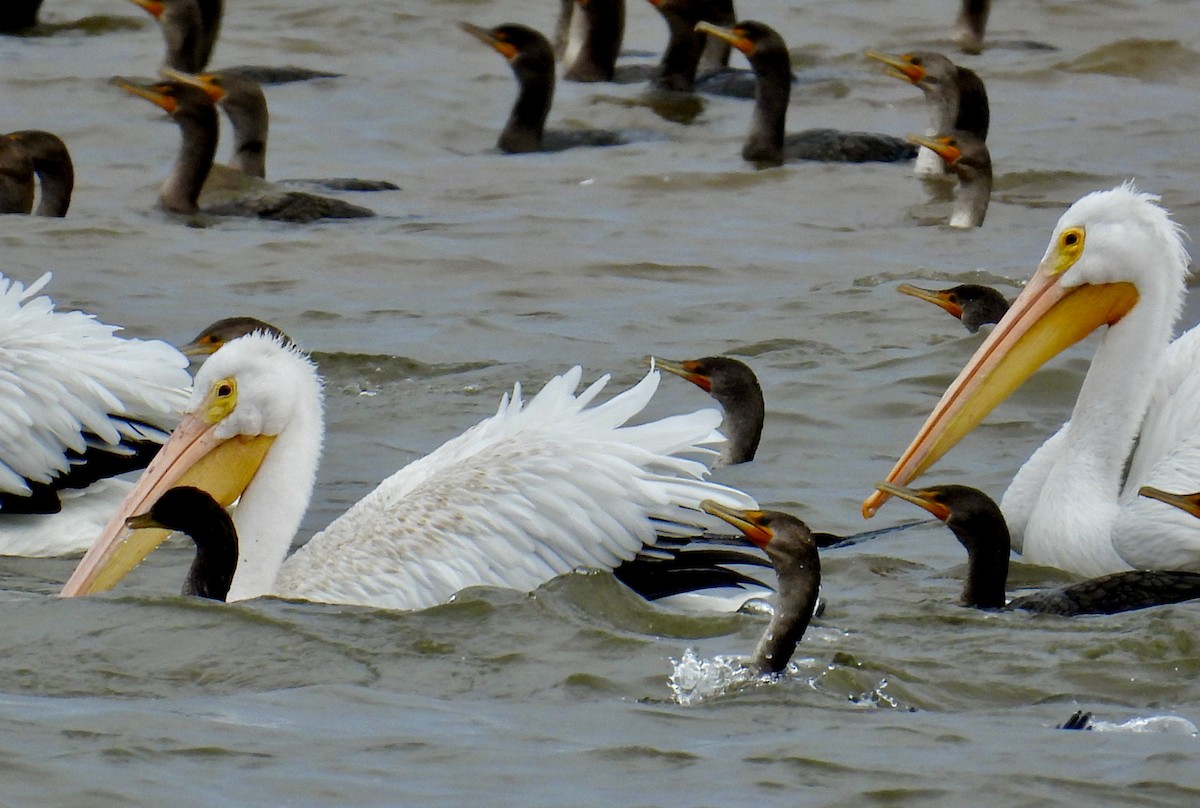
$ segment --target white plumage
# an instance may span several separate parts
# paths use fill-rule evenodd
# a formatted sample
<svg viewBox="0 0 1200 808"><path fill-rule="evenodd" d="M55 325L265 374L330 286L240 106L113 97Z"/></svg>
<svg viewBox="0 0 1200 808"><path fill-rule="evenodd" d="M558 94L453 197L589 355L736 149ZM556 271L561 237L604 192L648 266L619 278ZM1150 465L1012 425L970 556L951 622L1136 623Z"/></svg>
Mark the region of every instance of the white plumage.
<svg viewBox="0 0 1200 808"><path fill-rule="evenodd" d="M1127 185L1083 197L1060 218L1036 275L945 394L888 480L907 482L933 463L1007 394L987 391L1013 389L1051 356L1099 326L1110 325L1100 341L1069 422L1037 451L1016 475L1001 503L1015 545L1029 561L1093 576L1131 568L1200 569L1200 522L1179 510L1137 495L1142 484L1178 492L1200 488L1200 328L1170 340L1182 306L1188 262L1180 230L1154 197ZM883 497L872 497L863 508L871 513Z"/></svg>
<svg viewBox="0 0 1200 808"><path fill-rule="evenodd" d="M62 513L18 515L22 499L32 495L31 485L51 485L92 457L133 453L130 444L164 441L187 400L190 383L186 358L167 343L117 337L118 329L79 311L58 312L49 297L37 295L51 279L49 272L28 287L0 276L0 493L9 507L0 506L0 553L11 555L57 555L85 550L130 486L105 479L79 490L61 491Z"/></svg>
<svg viewBox="0 0 1200 808"><path fill-rule="evenodd" d="M519 385L494 415L391 476L284 562L283 558L308 503L320 440L320 382L308 359L260 333L232 341L208 360L198 375L189 417L208 411L215 390L234 379L237 406L213 428L222 438L263 433L277 435L235 511L241 553L229 600L269 594L323 601L409 609L433 605L474 584L529 590L560 574L582 567L612 569L655 541L656 533L694 533L715 523L695 508L701 499L712 498L740 508L756 507L749 495L704 480L708 461L723 438L715 429L722 415L713 408L633 426L626 424L646 406L659 384L657 371L608 401L591 406L608 379L601 379L576 396L582 372L578 367L550 381L531 401L523 401ZM87 557L64 592L74 594L90 591ZM165 479L138 483L144 500L173 483ZM127 516L142 505L130 500L120 511ZM269 369L274 374L268 383L254 381Z"/></svg>

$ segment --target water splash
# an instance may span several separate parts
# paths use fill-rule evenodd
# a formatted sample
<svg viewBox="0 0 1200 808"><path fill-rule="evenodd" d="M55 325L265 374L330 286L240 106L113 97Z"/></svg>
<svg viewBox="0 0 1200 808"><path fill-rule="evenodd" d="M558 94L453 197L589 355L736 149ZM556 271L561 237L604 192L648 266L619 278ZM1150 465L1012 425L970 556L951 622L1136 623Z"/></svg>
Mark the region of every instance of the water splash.
<svg viewBox="0 0 1200 808"><path fill-rule="evenodd" d="M806 672L802 665L811 669L814 659L792 660L784 671L778 674L756 674L746 666L744 658L721 655L708 659L700 658L694 649L688 648L679 660L671 659L673 670L667 682L675 702L685 706L694 705L709 699L729 694L747 686L767 685L786 680L799 680L815 688L815 679Z"/></svg>
<svg viewBox="0 0 1200 808"><path fill-rule="evenodd" d="M1180 716L1160 715L1159 716L1137 717L1121 722L1111 722L1093 719L1088 720L1084 729L1100 732L1150 733L1195 737L1200 736L1200 731L1194 723Z"/></svg>

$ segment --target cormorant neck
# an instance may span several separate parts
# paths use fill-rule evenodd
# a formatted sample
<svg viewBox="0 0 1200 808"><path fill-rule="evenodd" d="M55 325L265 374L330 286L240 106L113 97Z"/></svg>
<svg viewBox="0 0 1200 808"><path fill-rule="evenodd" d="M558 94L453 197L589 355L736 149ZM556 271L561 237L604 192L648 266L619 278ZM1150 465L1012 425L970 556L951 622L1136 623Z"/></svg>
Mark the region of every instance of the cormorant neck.
<svg viewBox="0 0 1200 808"><path fill-rule="evenodd" d="M973 170L959 172L959 184L954 207L949 224L953 227L968 228L982 226L989 204L993 181L990 166L985 170Z"/></svg>
<svg viewBox="0 0 1200 808"><path fill-rule="evenodd" d="M611 81L615 72L615 63L622 43L624 23L624 0L590 0L581 7L584 21L584 37L578 55L564 72L564 80L586 82Z"/></svg>
<svg viewBox="0 0 1200 808"><path fill-rule="evenodd" d="M202 39L203 35L203 23L198 5L193 2L176 2L167 4L159 20L166 45L165 63L167 67L187 73L198 73L207 63L208 54L203 53Z"/></svg>
<svg viewBox="0 0 1200 808"><path fill-rule="evenodd" d="M181 130L181 146L171 174L164 184L160 193L161 205L168 211L179 213L194 213L198 211L197 199L211 168L217 145L218 132L216 110L210 105L206 104L178 111L174 117Z"/></svg>
<svg viewBox="0 0 1200 808"><path fill-rule="evenodd" d="M783 163L783 147L787 108L790 98L791 85L790 74L790 57L785 48L772 48L754 55L751 61L757 80L755 103L749 134L743 149L743 158L747 161L769 166Z"/></svg>
<svg viewBox="0 0 1200 808"><path fill-rule="evenodd" d="M501 150L508 153L520 153L541 151L544 126L551 105L554 88L554 66L552 60L539 60L535 64L530 64L518 61L513 63L513 68L519 84L519 93L508 120L499 138L498 145Z"/></svg>
<svg viewBox="0 0 1200 808"><path fill-rule="evenodd" d="M815 545L800 558L783 559L772 557L779 584L779 595L774 614L766 630L760 639L749 665L757 673L778 673L786 667L811 620L815 607L820 583L820 564Z"/></svg>
<svg viewBox="0 0 1200 808"><path fill-rule="evenodd" d="M1010 536L1002 518L988 523L972 527L973 540L967 543L956 529L955 533L968 551L968 572L960 600L961 605L984 609L1001 609L1006 603L1006 585L1010 553Z"/></svg>
<svg viewBox="0 0 1200 808"><path fill-rule="evenodd" d="M64 217L69 209L74 183L74 170L70 154L62 140L51 133L38 130L25 130L9 135L21 144L32 161L32 167L38 178L40 189L40 197L36 213L41 216Z"/></svg>
<svg viewBox="0 0 1200 808"><path fill-rule="evenodd" d="M238 554L238 539L232 520L224 509L214 501L210 501L211 507L206 508L189 532L196 546L196 554L182 589L183 596L194 596L225 601L235 571Z"/></svg>
<svg viewBox="0 0 1200 808"><path fill-rule="evenodd" d="M233 153L229 163L231 167L248 175L265 178L265 165L269 123L269 113L265 98L260 89L255 89L239 96L236 101L225 100L222 105L231 123L234 140Z"/></svg>
<svg viewBox="0 0 1200 808"><path fill-rule="evenodd" d="M653 84L656 88L675 91L690 92L694 89L694 83L701 56L709 41L724 44L727 58L729 45L722 40L694 30L695 22L671 11L663 11L663 17L667 22L669 30L669 39L660 64L658 74L653 80Z"/></svg>
<svg viewBox="0 0 1200 808"><path fill-rule="evenodd" d="M5 138L0 138L0 213L11 213L28 214L32 211L34 195L34 174L32 162L21 146Z"/></svg>
<svg viewBox="0 0 1200 808"><path fill-rule="evenodd" d="M957 95L955 119L946 127L971 132L982 140L986 140L990 123L990 107L985 87L978 75L966 68L958 67Z"/></svg>
<svg viewBox="0 0 1200 808"><path fill-rule="evenodd" d="M713 467L749 462L754 458L760 440L765 414L765 407L761 389L756 386L752 389L743 387L727 398L720 398L725 416L719 429L726 438L719 461Z"/></svg>

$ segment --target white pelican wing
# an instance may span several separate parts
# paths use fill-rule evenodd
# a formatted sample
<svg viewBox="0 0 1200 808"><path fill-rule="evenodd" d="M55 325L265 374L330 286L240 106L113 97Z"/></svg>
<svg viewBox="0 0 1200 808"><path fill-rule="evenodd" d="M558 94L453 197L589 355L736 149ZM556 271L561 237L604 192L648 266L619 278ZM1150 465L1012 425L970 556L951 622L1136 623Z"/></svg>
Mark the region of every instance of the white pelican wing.
<svg viewBox="0 0 1200 808"><path fill-rule="evenodd" d="M20 510L20 498L30 496L34 485L57 487L69 473L80 479L69 487L78 487L104 475L87 473L82 467L100 453L112 457L134 454L138 445L163 442L185 405L191 380L187 372L187 359L167 343L116 337L117 329L81 312L58 312L48 297L36 296L51 278L48 273L28 287L0 276L0 510ZM82 547L94 536L82 537Z"/></svg>
<svg viewBox="0 0 1200 808"><path fill-rule="evenodd" d="M1183 334L1169 346L1138 441L1121 497L1122 511L1114 531L1114 543L1119 553L1135 568L1147 567L1200 569L1200 525L1195 518L1178 509L1138 496L1138 489L1145 484L1173 492L1190 492L1200 488L1200 326Z"/></svg>
<svg viewBox="0 0 1200 808"><path fill-rule="evenodd" d="M607 376L575 396L582 371L577 367L548 383L526 406L517 387L511 399L504 397L497 414L395 473L285 562L274 587L279 595L326 601L359 603L396 608L422 608L441 602L468 585L491 585L529 590L556 576L581 567L613 568L656 540L657 530L696 532L697 526L712 524L703 513L686 508L710 497L740 508L756 508L752 499L739 491L705 481L710 446L724 440L714 429L723 416L714 408L631 427L623 424L642 410L657 388L659 374L653 371L637 385L601 405L586 408L604 386Z"/></svg>

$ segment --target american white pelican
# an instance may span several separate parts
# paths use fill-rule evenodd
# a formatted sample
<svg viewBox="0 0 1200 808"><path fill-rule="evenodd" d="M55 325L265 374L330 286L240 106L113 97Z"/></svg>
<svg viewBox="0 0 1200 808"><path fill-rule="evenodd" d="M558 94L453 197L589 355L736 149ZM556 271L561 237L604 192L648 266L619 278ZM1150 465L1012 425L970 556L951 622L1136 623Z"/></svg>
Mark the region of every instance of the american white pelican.
<svg viewBox="0 0 1200 808"><path fill-rule="evenodd" d="M1171 342L1173 326L1181 310L1188 259L1180 229L1153 197L1127 184L1109 191L1092 193L1077 201L1059 220L1037 273L945 393L886 481L903 485L926 470L1048 359L1102 325L1109 326L1100 341L1069 422L1031 457L1016 475L1001 503L1016 547L1028 560L1091 576L1127 569L1200 569L1200 531L1192 518L1136 495L1140 486L1148 484L1171 490L1193 487L1200 474L1200 329L1193 329ZM870 517L889 495L877 491L864 502L863 514Z"/></svg>
<svg viewBox="0 0 1200 808"><path fill-rule="evenodd" d="M78 595L110 588L162 540L162 531L125 531L125 518L148 508L167 488L194 484L225 505L240 497L234 518L239 538L239 565L227 598L232 601L269 594L312 600L406 609L431 606L474 584L529 589L579 567L613 568L656 541L656 532L695 531L705 517L693 508L706 497L740 509L756 507L747 494L705 481L707 445L720 443L718 411L709 409L634 426L624 425L646 405L658 385L659 373L653 370L640 383L601 405L585 408L604 387L604 378L575 396L581 373L578 367L552 380L526 404L518 387L493 416L397 472L284 561L311 495L323 434L321 382L309 357L268 334L256 333L230 342L208 359L197 375L192 400L180 425L69 580L62 594Z"/></svg>
<svg viewBox="0 0 1200 808"><path fill-rule="evenodd" d="M131 486L108 477L145 466L179 418L191 386L186 357L164 342L116 337L118 329L79 311L57 311L49 297L38 295L52 277L47 273L28 287L0 276L0 555L49 556L80 552L88 547Z"/></svg>

